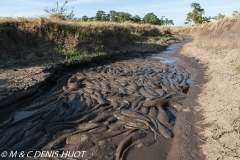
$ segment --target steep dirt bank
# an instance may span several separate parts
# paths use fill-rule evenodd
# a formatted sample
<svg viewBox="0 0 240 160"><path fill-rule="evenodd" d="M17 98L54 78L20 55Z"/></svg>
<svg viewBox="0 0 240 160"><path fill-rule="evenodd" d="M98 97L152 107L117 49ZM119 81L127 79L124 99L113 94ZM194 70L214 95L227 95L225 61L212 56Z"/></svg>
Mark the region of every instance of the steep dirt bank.
<svg viewBox="0 0 240 160"><path fill-rule="evenodd" d="M136 43L159 44L155 42L161 41L159 47L168 45L168 41L174 41L179 39L171 35L169 27L158 27L151 25L143 25L128 23L94 22L79 22L54 20L50 20L41 18L29 19L23 18L13 19L0 17L0 72L5 69L14 68L21 68L37 66L44 66L58 63L59 62L69 60L80 60L87 59L101 55L105 55L109 53L124 52L123 48Z"/></svg>
<svg viewBox="0 0 240 160"><path fill-rule="evenodd" d="M217 159L239 159L240 151L240 97L239 99L240 91L240 74L238 69L240 65L239 40L239 28L240 20L231 20L227 21L222 21L192 28L191 34L195 36L194 40L190 43L184 45L179 53L182 56L188 57L189 62L196 65L200 64L200 68L205 72L201 73L202 77L198 77L200 82L205 81L204 83L196 84L190 88L189 95L195 86L199 88L196 92L192 91L194 93L197 93L200 88L200 93L195 96L196 100L191 103L188 111L186 111L191 113L194 120L196 126L192 132L197 131L194 133L188 132L185 134L195 136L196 140L193 141L185 137L185 141L178 142L184 146L183 152L188 153L186 157L195 159L198 154L193 152L196 150L189 148L195 146L193 145L200 146L205 158L201 158L210 160ZM198 116L202 114L202 118Z"/></svg>

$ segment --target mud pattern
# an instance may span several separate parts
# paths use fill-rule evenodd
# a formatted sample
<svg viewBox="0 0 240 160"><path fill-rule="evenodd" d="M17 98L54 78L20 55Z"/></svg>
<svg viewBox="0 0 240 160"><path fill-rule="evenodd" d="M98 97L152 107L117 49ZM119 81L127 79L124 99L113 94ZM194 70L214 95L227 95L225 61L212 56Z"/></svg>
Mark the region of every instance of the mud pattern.
<svg viewBox="0 0 240 160"><path fill-rule="evenodd" d="M85 150L87 155L88 159L122 159L130 148L135 146L142 147L147 147L157 143L157 136L170 139L174 137L172 129L176 120L175 113L181 111L182 107L181 100L185 98L186 94L186 88L189 88L187 81L190 77L183 67L175 64L165 64L153 58L138 59L121 61L109 65L105 65L93 68L74 74L69 78L64 78L57 81L57 85L47 94L41 96L20 112L29 113L24 116L20 117L15 113L1 125L0 138L0 151L17 151L44 150L65 151ZM148 139L144 139L147 135ZM165 145L160 143L158 145Z"/></svg>

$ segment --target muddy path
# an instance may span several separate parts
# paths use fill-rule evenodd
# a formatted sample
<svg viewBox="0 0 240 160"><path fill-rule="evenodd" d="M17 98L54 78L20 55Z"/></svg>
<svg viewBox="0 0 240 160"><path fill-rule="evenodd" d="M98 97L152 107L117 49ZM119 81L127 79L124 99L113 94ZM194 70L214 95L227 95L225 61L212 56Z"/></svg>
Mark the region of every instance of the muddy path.
<svg viewBox="0 0 240 160"><path fill-rule="evenodd" d="M173 140L175 136L174 129L175 124L178 120L178 113L182 111L184 101L187 95L193 75L188 70L187 66L180 65L179 60L172 55L184 43L190 42L188 38L184 41L169 47L161 54L157 53L153 54L145 54L134 52L130 54L118 57L113 61L104 64L75 69L68 70L55 75L51 79L38 93L21 102L12 105L6 109L1 110L0 115L0 151L56 151L60 154L64 151L87 151L83 159L166 159L173 144Z"/></svg>

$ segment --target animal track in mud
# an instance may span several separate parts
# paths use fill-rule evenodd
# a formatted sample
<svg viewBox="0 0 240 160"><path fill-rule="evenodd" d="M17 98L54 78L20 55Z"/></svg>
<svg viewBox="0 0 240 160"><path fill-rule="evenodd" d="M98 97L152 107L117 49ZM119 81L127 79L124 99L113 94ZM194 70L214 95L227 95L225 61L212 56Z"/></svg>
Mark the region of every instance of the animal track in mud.
<svg viewBox="0 0 240 160"><path fill-rule="evenodd" d="M174 126L176 119L175 113L182 110L182 100L185 99L189 86L186 81L191 77L182 66L176 65L163 64L155 59L148 58L146 59L137 59L119 62L76 73L69 78L58 81L58 85L49 93L38 98L29 106L24 111L31 111L38 110L31 115L18 120L17 121L12 118L1 126L2 129L0 135L0 150L61 150L65 151L86 150L88 159L119 159L123 158L125 153L132 147L150 146L157 143L157 137L162 136L170 139L174 137L174 132L170 129Z"/></svg>

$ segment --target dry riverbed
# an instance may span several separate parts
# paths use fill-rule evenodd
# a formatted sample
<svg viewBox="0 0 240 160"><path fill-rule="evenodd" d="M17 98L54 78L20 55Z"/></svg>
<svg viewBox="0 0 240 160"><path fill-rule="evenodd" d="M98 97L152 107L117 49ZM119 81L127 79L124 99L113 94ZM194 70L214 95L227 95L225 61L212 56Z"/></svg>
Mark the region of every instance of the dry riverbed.
<svg viewBox="0 0 240 160"><path fill-rule="evenodd" d="M192 75L185 66L179 65L170 57L157 54L138 53L135 49L122 56L114 56L109 59L105 57L104 64L85 64L87 67L81 64L72 65L64 70L55 72L52 68L45 68L41 73L47 73L42 77L50 77L45 79L49 79L46 86L42 87L23 86L21 92L37 91L35 95L24 101L11 105L9 101L2 101L1 105L8 104L11 106L1 111L1 150L22 150L67 151L86 150L88 159L119 159L123 158L132 159L138 155L143 159L166 159L171 148L175 135L174 127L179 113L183 109L182 105L189 89ZM8 84L17 86L22 83L9 76L11 72L7 73L5 72L1 74L9 77ZM22 76L17 78L24 79L30 82L32 77L41 75L30 72L29 76ZM13 93L13 99L22 94L17 91ZM22 73L28 73L28 69L15 72ZM160 49L155 47L155 51ZM176 47L172 52L176 51ZM15 137L9 142L7 141ZM135 152L130 151L134 149Z"/></svg>

